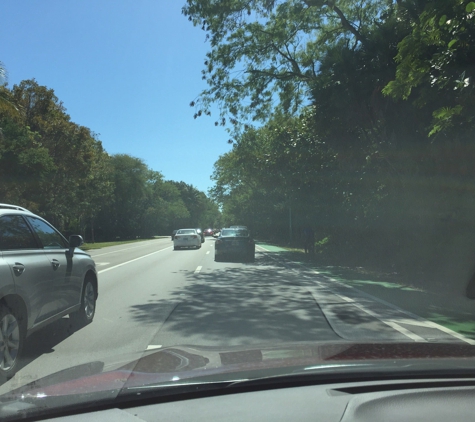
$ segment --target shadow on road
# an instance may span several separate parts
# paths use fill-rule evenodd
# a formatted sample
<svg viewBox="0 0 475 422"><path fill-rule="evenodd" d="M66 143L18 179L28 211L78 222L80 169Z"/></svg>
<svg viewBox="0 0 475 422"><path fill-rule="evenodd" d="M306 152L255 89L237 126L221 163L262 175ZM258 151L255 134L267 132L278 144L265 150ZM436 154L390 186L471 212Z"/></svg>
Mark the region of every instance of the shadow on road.
<svg viewBox="0 0 475 422"><path fill-rule="evenodd" d="M30 335L26 340L22 355L19 364L18 371L44 354L53 353L55 347L67 338L72 335L75 331L70 324L69 318L65 317L58 320L52 323L46 327Z"/></svg>
<svg viewBox="0 0 475 422"><path fill-rule="evenodd" d="M374 277L362 277L362 274L347 268L331 267L318 268L320 273L335 278L344 285L351 286L397 306L421 317L437 323L453 330L470 338L475 338L475 302L461 295L455 290L443 293L435 291L429 291L416 287L411 283L403 284L396 278L392 279L386 276L380 278Z"/></svg>
<svg viewBox="0 0 475 422"><path fill-rule="evenodd" d="M187 273L188 284L186 288L177 289L168 300L156 300L130 308L133 318L145 324L157 324L158 320L165 321L159 332L161 344L169 343L208 344L224 345L293 341L335 340L339 338L329 327L321 310L306 287L315 286L315 280L325 280L351 298L354 293L352 287L419 316L442 325L471 338L475 338L475 302L457 295L445 295L425 291L409 284L403 284L386 276L379 278L341 267L324 267L314 263L310 265L298 258L303 255L293 251L273 252L256 252L256 262L231 265L225 262L212 269L205 266L199 274ZM348 313L347 318L355 325L355 318L363 318Z"/></svg>
<svg viewBox="0 0 475 422"><path fill-rule="evenodd" d="M436 290L431 291L421 288L416 280L405 280L395 274L370 272L362 268L351 268L335 266L328 266L318 265L318 261L299 252L293 251L269 252L268 254L288 262L297 262L304 263L307 269L311 268L324 276L335 279L346 286L351 286L417 315L451 329L470 338L475 338L475 301L469 299L465 296L461 296L457 290L441 292Z"/></svg>
<svg viewBox="0 0 475 422"><path fill-rule="evenodd" d="M224 263L210 271L205 265L199 274L190 273L186 276L189 282L184 289L177 289L169 300L156 300L131 307L132 317L144 324L157 324L158 319L166 320L159 332L159 344L168 344L221 345L239 345L303 341L334 340L340 339L331 329L311 294L302 285L301 275L277 263L266 254L256 253L256 263L236 266L229 266ZM164 318L164 312L169 314Z"/></svg>

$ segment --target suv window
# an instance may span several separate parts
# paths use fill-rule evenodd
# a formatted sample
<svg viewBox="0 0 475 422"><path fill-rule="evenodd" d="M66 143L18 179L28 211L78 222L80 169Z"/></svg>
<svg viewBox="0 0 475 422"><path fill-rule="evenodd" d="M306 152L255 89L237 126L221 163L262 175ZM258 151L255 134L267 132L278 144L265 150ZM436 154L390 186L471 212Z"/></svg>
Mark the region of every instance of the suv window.
<svg viewBox="0 0 475 422"><path fill-rule="evenodd" d="M32 249L38 248L38 245L30 229L21 215L6 215L1 217L0 218L0 250Z"/></svg>
<svg viewBox="0 0 475 422"><path fill-rule="evenodd" d="M68 247L68 246L63 238L55 229L45 222L37 218L31 217L26 217L31 224L35 232L39 238L45 250L46 249L63 249Z"/></svg>

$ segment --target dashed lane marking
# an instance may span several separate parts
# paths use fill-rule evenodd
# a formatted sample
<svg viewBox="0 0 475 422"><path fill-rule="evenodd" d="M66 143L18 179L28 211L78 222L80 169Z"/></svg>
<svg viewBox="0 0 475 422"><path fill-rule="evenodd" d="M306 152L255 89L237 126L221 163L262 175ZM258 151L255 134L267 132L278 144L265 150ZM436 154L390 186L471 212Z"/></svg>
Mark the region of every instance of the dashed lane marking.
<svg viewBox="0 0 475 422"><path fill-rule="evenodd" d="M202 266L198 266L195 271L194 273L196 273L194 274L200 273L200 272L202 268Z"/></svg>
<svg viewBox="0 0 475 422"><path fill-rule="evenodd" d="M153 350L162 348L162 345L151 345L147 346L146 350Z"/></svg>
<svg viewBox="0 0 475 422"><path fill-rule="evenodd" d="M206 254L210 254L210 251L207 251Z"/></svg>

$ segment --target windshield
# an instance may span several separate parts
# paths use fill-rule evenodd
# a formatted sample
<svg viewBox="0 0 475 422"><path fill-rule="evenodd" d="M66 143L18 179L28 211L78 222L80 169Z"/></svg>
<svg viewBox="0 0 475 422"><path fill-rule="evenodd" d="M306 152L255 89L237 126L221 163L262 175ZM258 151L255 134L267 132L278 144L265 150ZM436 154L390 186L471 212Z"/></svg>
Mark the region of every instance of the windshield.
<svg viewBox="0 0 475 422"><path fill-rule="evenodd" d="M247 237L249 236L249 232L247 230L239 229L223 229L221 232L221 237Z"/></svg>
<svg viewBox="0 0 475 422"><path fill-rule="evenodd" d="M261 367L284 374L343 360L348 373L358 361L398 370L390 359L414 359L430 373L433 361L472 359L475 342L475 63L475 2L468 0L282 0L228 1L190 0L58 1L1 0L0 36L0 283L0 414L6 393L24 401L25 390L48 384L57 395L85 376L84 391L101 384L112 370L117 384L100 387L118 393L129 377L149 386L225 372L230 378L257 377ZM129 374L141 367L138 379Z"/></svg>
<svg viewBox="0 0 475 422"><path fill-rule="evenodd" d="M196 230L192 229L185 229L183 230L178 230L177 234L196 234L197 232Z"/></svg>

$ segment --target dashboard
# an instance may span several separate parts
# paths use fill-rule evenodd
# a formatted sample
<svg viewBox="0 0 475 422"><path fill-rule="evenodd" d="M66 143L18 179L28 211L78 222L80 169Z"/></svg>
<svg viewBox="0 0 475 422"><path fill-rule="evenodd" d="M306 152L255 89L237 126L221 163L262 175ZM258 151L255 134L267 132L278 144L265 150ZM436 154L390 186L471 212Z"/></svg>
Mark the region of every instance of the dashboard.
<svg viewBox="0 0 475 422"><path fill-rule="evenodd" d="M429 421L433 422L460 421L475 421L475 379L469 379L411 380L343 383L270 389L218 395L119 408L115 408L49 419L58 422L95 421L133 422L172 421L193 421L197 422L224 421L279 421L372 422Z"/></svg>

